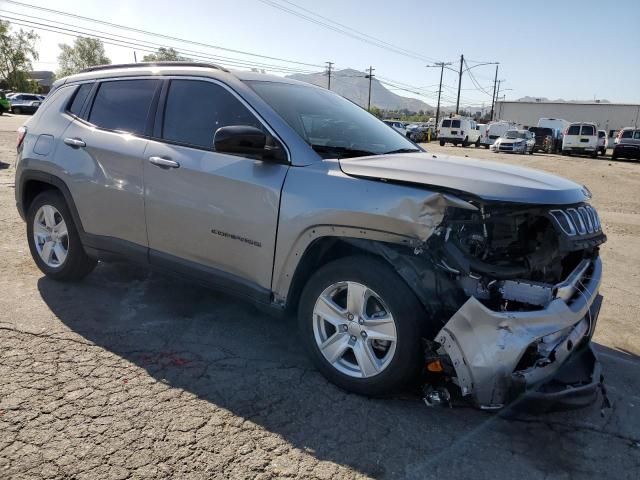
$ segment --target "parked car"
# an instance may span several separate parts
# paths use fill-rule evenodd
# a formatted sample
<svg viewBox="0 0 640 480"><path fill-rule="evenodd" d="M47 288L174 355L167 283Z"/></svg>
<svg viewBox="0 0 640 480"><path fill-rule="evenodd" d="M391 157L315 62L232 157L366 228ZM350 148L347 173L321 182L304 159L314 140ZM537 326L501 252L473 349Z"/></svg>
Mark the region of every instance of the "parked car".
<svg viewBox="0 0 640 480"><path fill-rule="evenodd" d="M490 147L492 152L520 153L523 154L527 153L532 154L534 153L535 143L535 138L532 132L525 130L508 130L503 136L496 140L494 144Z"/></svg>
<svg viewBox="0 0 640 480"><path fill-rule="evenodd" d="M11 107L10 103L6 96L3 92L0 92L0 116L4 113L9 111Z"/></svg>
<svg viewBox="0 0 640 480"><path fill-rule="evenodd" d="M395 130L403 135L403 136L408 137L409 133L404 123L399 121L393 120L383 120L383 122Z"/></svg>
<svg viewBox="0 0 640 480"><path fill-rule="evenodd" d="M598 138L597 149L597 153L604 155L606 154L608 138L607 140L607 132L604 130L598 130L597 133Z"/></svg>
<svg viewBox="0 0 640 480"><path fill-rule="evenodd" d="M627 159L640 159L640 129L630 129L624 128L625 134L614 147L612 154L612 159L624 158Z"/></svg>
<svg viewBox="0 0 640 480"><path fill-rule="evenodd" d="M447 143L451 143L457 146L459 144L465 147L473 143L478 148L480 144L480 132L477 130L475 121L469 118L459 117L448 118L442 119L438 134L440 146L444 146Z"/></svg>
<svg viewBox="0 0 640 480"><path fill-rule="evenodd" d="M597 126L592 123L577 122L571 123L563 135L562 152L563 155L580 154L588 154L595 158L597 157L598 145Z"/></svg>
<svg viewBox="0 0 640 480"><path fill-rule="evenodd" d="M15 173L15 202L27 228L26 240L37 268L54 281L80 280L95 268L97 261L124 259L208 284L277 313L297 313L302 342L319 371L338 386L364 395L379 395L402 388L427 369L426 383L435 389L452 388L484 409L499 409L524 393L539 406L558 402L575 406L593 402L600 384L599 366L590 346L599 310L602 267L598 248L606 239L586 188L569 180L533 170L465 158L431 155L356 105L326 89L290 79L188 62L99 66L57 81L42 108L19 129Z"/></svg>
<svg viewBox="0 0 640 480"><path fill-rule="evenodd" d="M481 144L483 147L488 148L499 138L505 134L508 130L513 128L513 126L510 122L498 121L496 122L492 122L488 124L485 135L481 137Z"/></svg>
<svg viewBox="0 0 640 480"><path fill-rule="evenodd" d="M541 151L548 153L555 153L561 149L562 139L562 135L560 130L556 128L540 127L530 127L528 130L534 134L535 138L535 143L534 152Z"/></svg>
<svg viewBox="0 0 640 480"><path fill-rule="evenodd" d="M34 113L38 109L42 102L42 101L38 96L34 94L18 93L11 96L9 100L11 108L11 112L15 114L28 113Z"/></svg>
<svg viewBox="0 0 640 480"><path fill-rule="evenodd" d="M627 139L632 138L634 133L635 129L634 127L626 127L618 131L618 132L614 140L614 146L618 144L619 144L622 139Z"/></svg>
<svg viewBox="0 0 640 480"><path fill-rule="evenodd" d="M407 133L408 138L415 142L426 142L429 137L429 131L432 129L427 124L423 123L413 123L415 124L410 124L406 127Z"/></svg>

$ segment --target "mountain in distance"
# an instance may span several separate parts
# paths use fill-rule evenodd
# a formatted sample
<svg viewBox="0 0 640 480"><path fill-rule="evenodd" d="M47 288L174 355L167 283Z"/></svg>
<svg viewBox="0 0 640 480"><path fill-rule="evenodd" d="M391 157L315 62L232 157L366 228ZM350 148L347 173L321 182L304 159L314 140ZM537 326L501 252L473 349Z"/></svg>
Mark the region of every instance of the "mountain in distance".
<svg viewBox="0 0 640 480"><path fill-rule="evenodd" d="M367 107L369 90L369 79L365 77L365 72L352 69L345 69L332 72L331 81L331 90L365 108ZM435 110L434 107L418 99L399 95L392 92L376 78L374 73L371 86L371 104L383 110L400 110L404 109L414 112ZM294 74L287 77L292 79L309 83L326 88L328 79L326 72L309 74Z"/></svg>
<svg viewBox="0 0 640 480"><path fill-rule="evenodd" d="M547 102L568 103L611 103L608 99L585 100L565 100L561 98L556 99L552 100L546 97L536 97L526 96L514 100L517 102L536 102L543 103Z"/></svg>

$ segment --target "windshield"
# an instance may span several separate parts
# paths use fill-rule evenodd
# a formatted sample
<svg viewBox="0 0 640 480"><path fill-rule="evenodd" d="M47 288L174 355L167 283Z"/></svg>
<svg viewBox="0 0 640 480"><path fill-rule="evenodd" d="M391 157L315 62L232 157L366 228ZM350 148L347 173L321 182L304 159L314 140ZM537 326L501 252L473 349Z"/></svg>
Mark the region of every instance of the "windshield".
<svg viewBox="0 0 640 480"><path fill-rule="evenodd" d="M387 153L421 151L416 145L359 106L334 93L316 87L276 82L248 81L252 89L262 98L308 143L324 158L333 158L351 156L377 155Z"/></svg>
<svg viewBox="0 0 640 480"><path fill-rule="evenodd" d="M527 137L525 132L523 132L515 130L510 130L505 133L505 138L510 139L519 139L517 138L523 139Z"/></svg>

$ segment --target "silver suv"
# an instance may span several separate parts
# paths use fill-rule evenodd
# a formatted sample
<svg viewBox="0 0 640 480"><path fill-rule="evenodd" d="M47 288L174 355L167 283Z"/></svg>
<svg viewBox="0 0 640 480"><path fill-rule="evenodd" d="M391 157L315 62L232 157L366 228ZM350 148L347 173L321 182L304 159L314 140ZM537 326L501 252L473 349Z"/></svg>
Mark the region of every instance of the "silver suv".
<svg viewBox="0 0 640 480"><path fill-rule="evenodd" d="M499 408L523 393L538 402L582 404L592 401L600 381L599 366L590 346L601 298L598 294L602 269L597 247L606 240L586 187L542 172L463 158L429 154L356 105L330 91L288 79L245 72L230 72L214 65L182 63L99 66L58 81L37 113L19 130L15 201L27 227L27 238L34 261L49 278L76 281L91 272L98 260L125 259L191 278L281 312L297 311L302 339L319 370L341 388L367 395L386 394L421 378L432 400L456 392L484 408Z"/></svg>

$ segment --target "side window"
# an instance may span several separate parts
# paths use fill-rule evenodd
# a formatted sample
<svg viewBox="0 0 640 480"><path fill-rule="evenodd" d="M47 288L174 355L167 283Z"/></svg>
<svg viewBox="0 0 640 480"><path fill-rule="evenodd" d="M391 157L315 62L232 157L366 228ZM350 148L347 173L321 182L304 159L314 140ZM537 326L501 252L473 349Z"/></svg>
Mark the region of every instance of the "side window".
<svg viewBox="0 0 640 480"><path fill-rule="evenodd" d="M83 105L90 92L93 85L92 83L86 83L81 85L76 91L72 101L68 108L69 112L79 117Z"/></svg>
<svg viewBox="0 0 640 480"><path fill-rule="evenodd" d="M613 138L617 133L617 131L615 130L610 130L609 133L609 138Z"/></svg>
<svg viewBox="0 0 640 480"><path fill-rule="evenodd" d="M239 125L248 125L263 129L259 121L241 102L222 86L207 81L191 80L172 80L168 91L164 115L164 122L162 130L162 138L172 141L207 149L212 149L215 131L219 128L226 126Z"/></svg>
<svg viewBox="0 0 640 480"><path fill-rule="evenodd" d="M144 134L148 116L153 97L160 83L160 80L119 80L102 82L95 97L89 118L90 123L102 128L123 131L138 134Z"/></svg>

